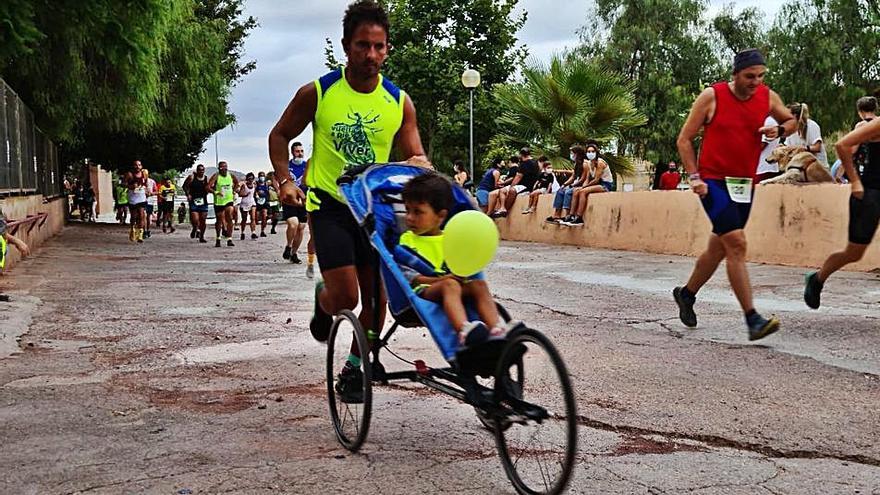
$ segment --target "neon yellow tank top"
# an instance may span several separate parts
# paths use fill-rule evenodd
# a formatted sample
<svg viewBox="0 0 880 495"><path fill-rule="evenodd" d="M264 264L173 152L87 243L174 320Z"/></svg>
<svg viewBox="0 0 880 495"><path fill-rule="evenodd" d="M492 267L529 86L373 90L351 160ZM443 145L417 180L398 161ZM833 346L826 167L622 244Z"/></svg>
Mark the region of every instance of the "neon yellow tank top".
<svg viewBox="0 0 880 495"><path fill-rule="evenodd" d="M7 242L4 235L0 233L0 271L5 267L7 250Z"/></svg>
<svg viewBox="0 0 880 495"><path fill-rule="evenodd" d="M435 236L423 236L417 235L410 230L400 236L399 244L410 248L431 264L436 274L441 275L448 273L443 269L445 261L443 246L443 234Z"/></svg>
<svg viewBox="0 0 880 495"><path fill-rule="evenodd" d="M228 172L225 177L218 173L214 193L214 204L218 206L224 206L234 202L233 181L232 174Z"/></svg>
<svg viewBox="0 0 880 495"><path fill-rule="evenodd" d="M336 180L348 167L376 163L386 163L389 159L395 137L402 124L405 93L381 75L377 87L370 93L360 93L351 88L344 76L343 69L337 69L315 81L317 92L317 106L313 128L313 154L310 160L306 180L310 188L317 188L327 193L339 201L345 203L337 188ZM311 190L307 199L307 211L319 210L320 201Z"/></svg>

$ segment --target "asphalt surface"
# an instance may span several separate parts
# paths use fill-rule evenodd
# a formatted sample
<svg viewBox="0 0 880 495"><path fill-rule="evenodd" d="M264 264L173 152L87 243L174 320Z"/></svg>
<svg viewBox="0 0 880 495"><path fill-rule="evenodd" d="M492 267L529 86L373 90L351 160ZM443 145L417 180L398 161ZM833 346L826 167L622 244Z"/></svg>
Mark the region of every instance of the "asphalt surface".
<svg viewBox="0 0 880 495"><path fill-rule="evenodd" d="M130 244L122 227L73 225L0 280L0 289L13 299L0 305L0 493L401 493L514 493L496 454L493 437L480 426L471 407L414 385L377 387L370 435L360 454L351 454L338 445L327 412L323 347L307 331L314 289L303 268L280 259L284 233L255 241L237 241L234 248L195 244L183 229L172 235L157 233L143 245ZM809 311L801 300L803 269L751 265L758 311L780 315L783 330L757 343L747 342L745 327L722 270L698 296L698 329L681 326L669 291L687 277L694 259L521 243L504 243L487 274L494 293L513 315L547 334L559 347L573 380L579 411L579 451L570 493L826 494L839 493L880 494L880 276L869 273L843 273L827 282L821 311ZM390 345L402 357L443 364L429 337L419 328L403 331ZM410 368L385 354L388 369Z"/></svg>

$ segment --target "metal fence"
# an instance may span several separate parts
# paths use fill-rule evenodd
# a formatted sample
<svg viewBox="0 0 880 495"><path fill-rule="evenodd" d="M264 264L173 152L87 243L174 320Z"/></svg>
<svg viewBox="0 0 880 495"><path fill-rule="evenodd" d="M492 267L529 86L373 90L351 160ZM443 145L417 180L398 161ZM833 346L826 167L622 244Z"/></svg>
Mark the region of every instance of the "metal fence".
<svg viewBox="0 0 880 495"><path fill-rule="evenodd" d="M49 197L62 195L63 179L57 146L37 128L34 122L33 113L10 87L0 78L0 196L40 194Z"/></svg>

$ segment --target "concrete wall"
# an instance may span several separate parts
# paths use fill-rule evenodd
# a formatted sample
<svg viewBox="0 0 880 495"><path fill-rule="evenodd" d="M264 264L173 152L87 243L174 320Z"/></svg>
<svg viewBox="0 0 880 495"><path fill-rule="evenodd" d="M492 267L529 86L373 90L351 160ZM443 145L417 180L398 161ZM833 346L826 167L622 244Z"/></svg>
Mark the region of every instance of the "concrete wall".
<svg viewBox="0 0 880 495"><path fill-rule="evenodd" d="M60 198L44 203L42 195L15 197L0 199L0 208L8 219L15 220L24 219L27 215L45 212L49 214L45 224L41 227L35 226L28 234L28 226L21 226L15 235L27 243L33 253L49 238L60 232L64 228L67 205L66 198ZM10 247L5 270L9 270L20 260L20 256L16 248Z"/></svg>
<svg viewBox="0 0 880 495"><path fill-rule="evenodd" d="M108 171L104 170L99 166L89 165L89 179L96 194L96 208L99 215L113 212L114 201L113 198L113 189L112 174Z"/></svg>
<svg viewBox="0 0 880 495"><path fill-rule="evenodd" d="M528 200L521 195L508 217L497 221L503 239L576 245L598 248L640 251L664 254L697 256L705 247L711 232L711 226L696 195L689 191L647 191L625 193L619 192L590 195L584 227L565 227L544 223L544 219L552 214L552 195L541 195L537 212L529 215L519 213ZM849 186L824 184L820 185L774 185L758 186L750 219L746 229L750 261L797 266L819 266L830 253L845 247L847 240ZM861 261L848 269L867 271L880 268L880 238L879 234Z"/></svg>

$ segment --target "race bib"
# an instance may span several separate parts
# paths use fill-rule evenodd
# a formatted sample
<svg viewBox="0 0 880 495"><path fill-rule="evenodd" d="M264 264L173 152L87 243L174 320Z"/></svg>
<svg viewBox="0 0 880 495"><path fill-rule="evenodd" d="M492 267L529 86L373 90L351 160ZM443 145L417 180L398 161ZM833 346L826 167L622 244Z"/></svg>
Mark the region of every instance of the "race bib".
<svg viewBox="0 0 880 495"><path fill-rule="evenodd" d="M226 196L230 194L232 189L230 185L222 185L221 188L221 192L223 196Z"/></svg>
<svg viewBox="0 0 880 495"><path fill-rule="evenodd" d="M205 199L203 198L194 198L193 203L197 206L203 206L205 203Z"/></svg>
<svg viewBox="0 0 880 495"><path fill-rule="evenodd" d="M752 197L752 178L746 178L726 177L725 180L727 189L731 200L737 203L751 203Z"/></svg>
<svg viewBox="0 0 880 495"><path fill-rule="evenodd" d="M164 198L166 201L170 201L174 199L174 193L172 192L166 192L164 196Z"/></svg>
<svg viewBox="0 0 880 495"><path fill-rule="evenodd" d="M257 197L256 199L256 203L260 205L262 205L266 203L266 198L262 197Z"/></svg>

